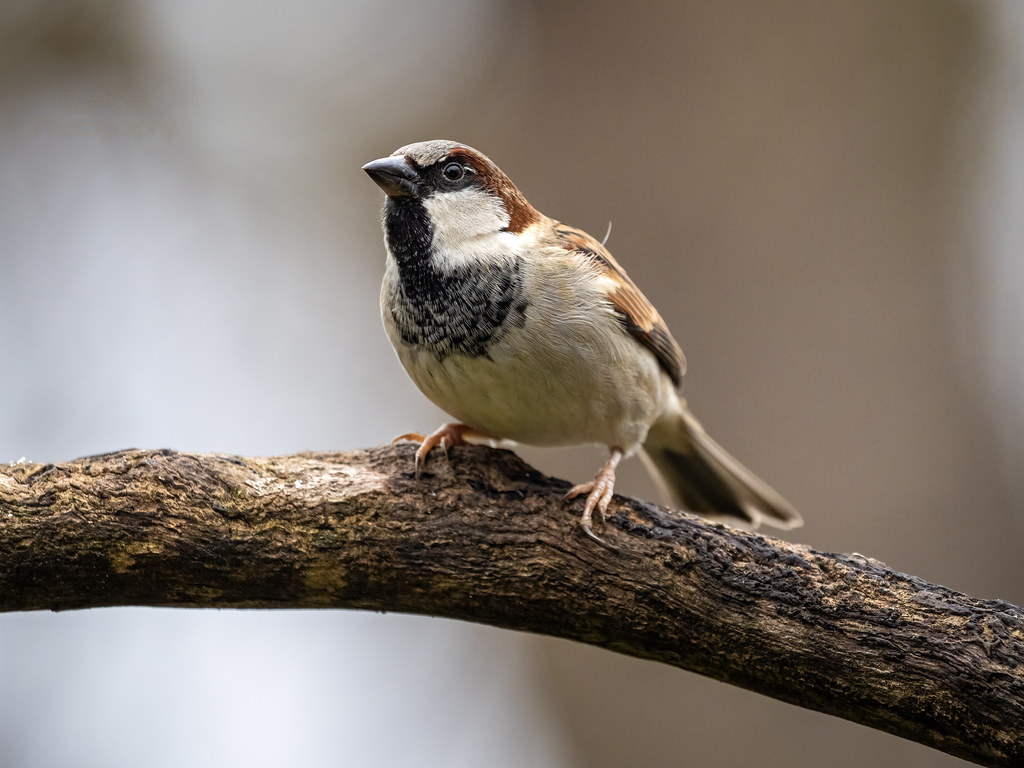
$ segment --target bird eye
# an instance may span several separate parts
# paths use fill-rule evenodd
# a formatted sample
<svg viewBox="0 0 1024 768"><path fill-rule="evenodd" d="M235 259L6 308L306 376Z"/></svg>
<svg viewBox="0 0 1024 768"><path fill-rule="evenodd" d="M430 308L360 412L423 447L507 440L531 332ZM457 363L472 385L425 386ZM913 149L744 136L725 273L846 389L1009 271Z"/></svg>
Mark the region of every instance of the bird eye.
<svg viewBox="0 0 1024 768"><path fill-rule="evenodd" d="M442 171L445 178L450 181L457 181L463 178L465 171L464 167L460 163L452 162L445 165Z"/></svg>

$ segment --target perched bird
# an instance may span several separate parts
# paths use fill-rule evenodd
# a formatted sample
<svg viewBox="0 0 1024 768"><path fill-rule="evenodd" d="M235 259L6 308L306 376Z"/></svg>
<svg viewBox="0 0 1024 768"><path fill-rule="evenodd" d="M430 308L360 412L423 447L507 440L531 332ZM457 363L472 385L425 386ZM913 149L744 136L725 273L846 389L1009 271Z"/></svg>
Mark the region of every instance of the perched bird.
<svg viewBox="0 0 1024 768"><path fill-rule="evenodd" d="M778 494L739 463L706 434L677 392L687 364L680 348L656 310L603 245L584 232L543 215L531 205L509 178L482 153L454 141L436 140L410 144L362 168L386 194L383 221L387 258L381 296L382 317L388 335L409 376L429 399L458 420L426 436L413 433L401 437L421 442L416 454L417 473L434 446L446 450L471 438L505 439L533 445L604 444L610 457L592 481L572 488L566 498L587 495L580 524L590 537L595 510L604 518L614 487L616 465L640 448L678 505L703 516L736 519L754 527L763 520L784 529L801 525L800 515Z"/></svg>

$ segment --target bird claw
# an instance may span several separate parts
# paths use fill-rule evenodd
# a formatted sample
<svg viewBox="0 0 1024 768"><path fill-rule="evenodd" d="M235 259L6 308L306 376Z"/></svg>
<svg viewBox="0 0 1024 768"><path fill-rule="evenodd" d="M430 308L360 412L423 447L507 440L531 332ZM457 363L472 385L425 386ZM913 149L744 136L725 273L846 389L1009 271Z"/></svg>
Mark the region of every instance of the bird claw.
<svg viewBox="0 0 1024 768"><path fill-rule="evenodd" d="M583 514L580 520L581 527L586 535L598 542L604 544L605 542L593 532L591 525L593 520L595 510L599 513L601 522L606 522L607 516L607 508L614 493L614 470L607 467L600 471L593 481L575 486L564 496L567 501L587 493Z"/></svg>
<svg viewBox="0 0 1024 768"><path fill-rule="evenodd" d="M395 438L391 444L406 440L420 443L415 455L414 471L416 479L420 478L421 472L432 449L439 446L447 459L449 448L466 444L465 437L470 436L483 436L482 434L464 424L450 423L444 425L434 432L426 436L419 433L412 432L401 435Z"/></svg>
<svg viewBox="0 0 1024 768"><path fill-rule="evenodd" d="M595 534L588 523L581 521L581 527L585 535L601 545L607 546L607 542L596 534Z"/></svg>
<svg viewBox="0 0 1024 768"><path fill-rule="evenodd" d="M591 526L595 510L599 513L602 524L607 521L607 508L614 494L615 469L623 454L618 448L613 448L610 456L604 467L600 470L592 481L574 486L565 495L565 500L569 500L586 493L587 496L580 524L583 531L589 538L603 545L608 546L605 541L594 533Z"/></svg>

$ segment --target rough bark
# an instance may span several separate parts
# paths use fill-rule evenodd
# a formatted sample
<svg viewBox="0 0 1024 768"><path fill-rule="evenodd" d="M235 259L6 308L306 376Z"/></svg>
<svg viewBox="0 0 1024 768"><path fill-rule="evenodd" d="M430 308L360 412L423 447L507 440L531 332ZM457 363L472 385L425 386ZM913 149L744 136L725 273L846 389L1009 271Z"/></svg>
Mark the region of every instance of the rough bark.
<svg viewBox="0 0 1024 768"><path fill-rule="evenodd" d="M454 449L449 463L435 456L420 481L413 479L411 446L345 453L256 458L130 450L63 463L0 465L0 611L127 605L173 606L362 608L443 616L569 638L688 669L780 699L875 727L988 766L1024 766L1024 611L1001 600L979 600L898 572L863 556L827 554L616 497L602 547L579 534L577 508L567 509L560 498L569 485L543 476L509 453L476 446Z"/></svg>

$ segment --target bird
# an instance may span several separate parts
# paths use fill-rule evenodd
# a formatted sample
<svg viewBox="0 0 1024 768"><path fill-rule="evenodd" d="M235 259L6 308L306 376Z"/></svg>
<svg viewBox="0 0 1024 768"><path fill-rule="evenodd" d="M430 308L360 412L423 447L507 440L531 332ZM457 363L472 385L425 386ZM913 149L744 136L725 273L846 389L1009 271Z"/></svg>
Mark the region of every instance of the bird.
<svg viewBox="0 0 1024 768"><path fill-rule="evenodd" d="M483 153L454 140L430 140L410 144L361 167L385 194L382 218L386 257L380 300L383 325L403 367L422 393L455 420L426 435L412 432L395 439L416 441L415 469L417 478L433 448L447 449L472 441L507 441L540 446L596 444L608 447L608 459L591 481L573 486L564 498L586 497L579 523L585 535L604 543L593 529L596 514L604 524L620 460L639 452L676 505L695 514L753 529L763 521L784 529L802 525L801 515L780 495L720 447L693 416L680 392L687 361L661 316L603 244L580 229L553 220L533 207L508 176Z"/></svg>

